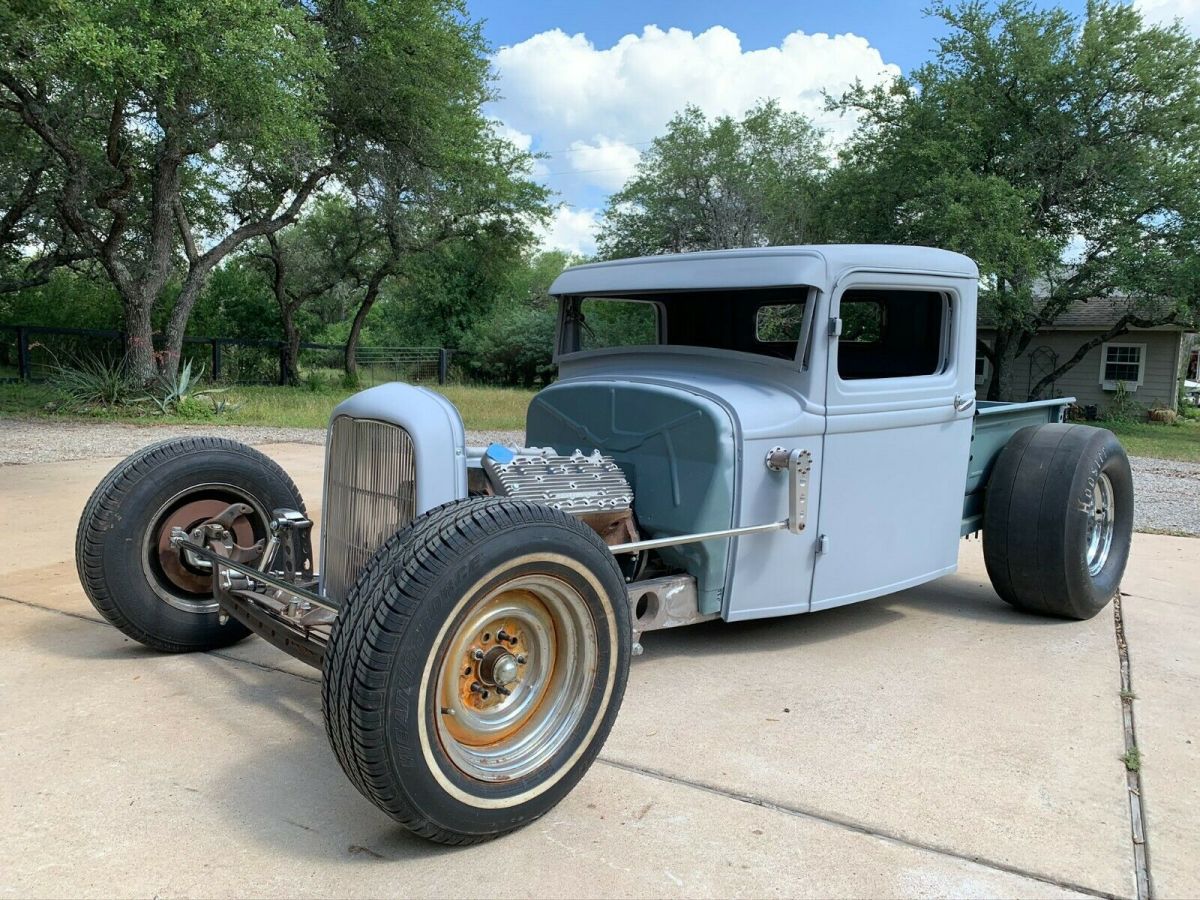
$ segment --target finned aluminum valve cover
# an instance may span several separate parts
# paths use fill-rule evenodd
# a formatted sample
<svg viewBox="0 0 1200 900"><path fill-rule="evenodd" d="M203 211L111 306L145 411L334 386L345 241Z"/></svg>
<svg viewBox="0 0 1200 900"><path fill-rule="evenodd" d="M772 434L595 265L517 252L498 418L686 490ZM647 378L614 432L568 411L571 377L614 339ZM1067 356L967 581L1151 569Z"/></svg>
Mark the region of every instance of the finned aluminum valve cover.
<svg viewBox="0 0 1200 900"><path fill-rule="evenodd" d="M485 453L481 464L496 495L534 501L574 514L620 511L632 507L633 492L625 476L612 458L595 452L588 456L578 450L570 456L555 455L551 448L522 448L514 451L511 461L500 461Z"/></svg>

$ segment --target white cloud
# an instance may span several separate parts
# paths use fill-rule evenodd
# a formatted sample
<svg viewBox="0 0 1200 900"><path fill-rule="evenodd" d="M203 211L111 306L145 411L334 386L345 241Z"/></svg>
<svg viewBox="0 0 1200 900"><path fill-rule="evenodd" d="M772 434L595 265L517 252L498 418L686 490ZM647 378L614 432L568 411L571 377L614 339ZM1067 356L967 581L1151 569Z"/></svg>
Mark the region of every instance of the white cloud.
<svg viewBox="0 0 1200 900"><path fill-rule="evenodd" d="M872 84L898 76L900 68L886 63L866 39L852 34L808 34L798 31L787 35L777 47L744 51L736 34L720 25L698 34L675 28L664 30L648 24L640 35L628 34L608 49L597 48L582 33L570 36L559 30L546 31L498 51L493 60L503 99L496 104L495 113L511 127L537 135L543 146L567 147L577 140L596 145L599 139L638 145L660 134L670 117L691 102L709 115L740 115L764 98L777 98L784 108L809 115L840 138L848 134L853 123L823 111L823 90L837 95L858 78Z"/></svg>
<svg viewBox="0 0 1200 900"><path fill-rule="evenodd" d="M496 137L512 144L519 150L528 152L531 148L533 139L532 135L511 127L501 120L494 118L491 122L493 131Z"/></svg>
<svg viewBox="0 0 1200 900"><path fill-rule="evenodd" d="M491 123L493 132L499 139L506 141L521 151L530 152L533 141L532 135L511 127L500 119L493 119ZM544 159L533 159L529 169L530 175L537 179L543 179L548 174L549 170Z"/></svg>
<svg viewBox="0 0 1200 900"><path fill-rule="evenodd" d="M556 250L564 250L577 255L590 256L596 252L595 234L598 226L598 209L574 209L564 204L555 209L549 222L541 228L540 243L545 249Z"/></svg>
<svg viewBox="0 0 1200 900"><path fill-rule="evenodd" d="M578 140L572 142L569 151L569 161L571 168L582 175L587 175L589 182L607 190L617 190L632 176L640 156L640 151L623 142L613 140L602 136L593 143Z"/></svg>
<svg viewBox="0 0 1200 900"><path fill-rule="evenodd" d="M1135 4L1147 22L1170 24L1176 19L1181 20L1185 27L1194 32L1200 33L1200 0L1135 0Z"/></svg>
<svg viewBox="0 0 1200 900"><path fill-rule="evenodd" d="M662 133L668 120L690 103L710 116L739 116L764 99L775 98L785 110L804 113L826 129L835 143L850 135L855 121L824 111L824 92L837 96L858 79L870 85L891 80L900 74L866 39L853 34L790 33L777 46L745 51L737 34L718 25L700 33L648 25L638 34L627 34L609 48L598 48L583 34L569 35L555 28L499 50L492 60L502 98L490 110L514 138L532 138L531 145L550 154L536 173L568 200L590 208L598 205L604 195L620 187L633 172L640 151ZM594 247L590 229L584 242L581 229L594 227L597 217L595 209L560 209L548 234L570 250L580 241L589 253Z"/></svg>

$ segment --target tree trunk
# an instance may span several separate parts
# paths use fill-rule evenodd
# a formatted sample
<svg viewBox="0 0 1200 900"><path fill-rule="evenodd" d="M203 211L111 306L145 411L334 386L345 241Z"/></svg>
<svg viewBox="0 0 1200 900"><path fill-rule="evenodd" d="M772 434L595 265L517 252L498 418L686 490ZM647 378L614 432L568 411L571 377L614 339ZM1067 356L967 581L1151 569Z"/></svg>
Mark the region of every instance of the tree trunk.
<svg viewBox="0 0 1200 900"><path fill-rule="evenodd" d="M284 304L281 309L281 321L284 333L284 344L282 349L281 366L281 378L284 383L291 385L296 385L300 384L299 367L300 336L295 322L294 311L289 304Z"/></svg>
<svg viewBox="0 0 1200 900"><path fill-rule="evenodd" d="M1020 351L1018 341L1021 334L1006 330L998 330L994 341L992 364L992 376L989 382L987 396L987 400L1012 400L1015 396L1013 382L1016 372L1015 360Z"/></svg>
<svg viewBox="0 0 1200 900"><path fill-rule="evenodd" d="M170 377L177 373L180 363L187 324L192 310L200 294L207 283L211 267L201 270L193 270L186 277L172 310L164 335L162 352L158 361L159 371L165 376Z"/></svg>
<svg viewBox="0 0 1200 900"><path fill-rule="evenodd" d="M372 277L362 300L355 314L347 340L345 351L344 366L346 374L352 378L357 378L357 362L356 355L358 346L365 320L378 296L380 291L380 287L387 273L382 268Z"/></svg>
<svg viewBox="0 0 1200 900"><path fill-rule="evenodd" d="M126 298L124 305L124 319L126 364L129 378L140 385L147 385L154 381L157 373L153 343L153 329L151 317L152 302L146 302L143 298Z"/></svg>

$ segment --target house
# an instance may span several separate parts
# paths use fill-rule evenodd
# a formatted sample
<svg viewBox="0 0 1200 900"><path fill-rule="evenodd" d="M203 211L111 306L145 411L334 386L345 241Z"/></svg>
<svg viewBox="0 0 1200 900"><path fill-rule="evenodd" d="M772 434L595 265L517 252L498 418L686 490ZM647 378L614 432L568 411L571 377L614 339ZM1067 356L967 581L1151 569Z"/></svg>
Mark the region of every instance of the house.
<svg viewBox="0 0 1200 900"><path fill-rule="evenodd" d="M1196 336L1190 327L1176 324L1134 330L1107 340L1090 349L1080 361L1041 392L1041 396L1074 396L1081 407L1095 406L1101 414L1111 402L1121 383L1139 405L1176 407L1181 379L1194 354ZM1076 303L1034 337L1025 351L1014 360L1008 386L1008 400L1027 400L1033 386L1073 356L1082 345L1109 330L1129 309L1129 300L1123 296ZM976 387L985 392L992 375L990 360L980 354L976 361ZM985 310L980 311L978 337L991 347L996 330L988 327L989 318Z"/></svg>

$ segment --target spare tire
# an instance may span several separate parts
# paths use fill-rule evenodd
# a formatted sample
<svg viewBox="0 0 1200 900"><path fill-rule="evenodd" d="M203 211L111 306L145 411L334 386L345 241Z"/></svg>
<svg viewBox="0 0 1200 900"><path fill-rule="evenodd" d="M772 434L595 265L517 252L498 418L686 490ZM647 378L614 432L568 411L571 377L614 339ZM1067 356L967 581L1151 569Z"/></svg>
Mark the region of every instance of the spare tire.
<svg viewBox="0 0 1200 900"><path fill-rule="evenodd" d="M983 541L985 564L994 589L1006 602L1030 612L1072 619L1089 619L1105 607L1117 593L1129 555L1133 520L1133 491L1131 470L1124 450L1111 431L1083 425L1048 424L1020 429L1003 449L989 479L986 492Z"/></svg>

